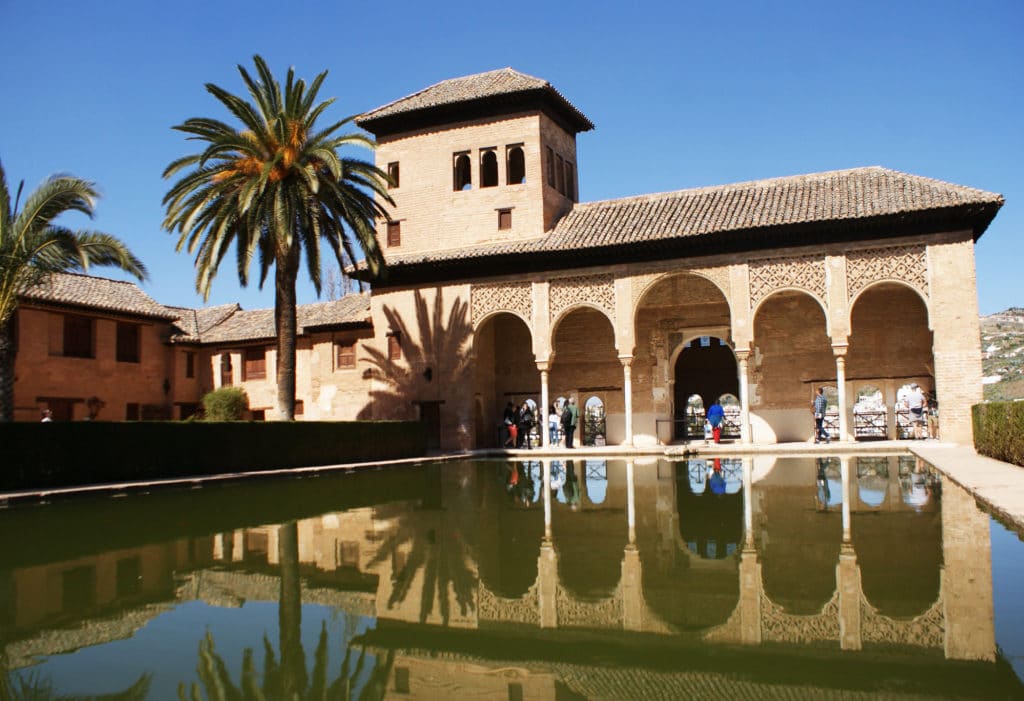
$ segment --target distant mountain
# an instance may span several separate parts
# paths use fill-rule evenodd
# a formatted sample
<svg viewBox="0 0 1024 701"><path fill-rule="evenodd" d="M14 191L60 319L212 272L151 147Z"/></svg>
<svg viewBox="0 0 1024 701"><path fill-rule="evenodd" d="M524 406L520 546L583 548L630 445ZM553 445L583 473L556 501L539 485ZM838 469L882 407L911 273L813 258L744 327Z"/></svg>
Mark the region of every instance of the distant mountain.
<svg viewBox="0 0 1024 701"><path fill-rule="evenodd" d="M1024 308L1012 307L1002 312L980 317L985 399L993 400L1024 399Z"/></svg>

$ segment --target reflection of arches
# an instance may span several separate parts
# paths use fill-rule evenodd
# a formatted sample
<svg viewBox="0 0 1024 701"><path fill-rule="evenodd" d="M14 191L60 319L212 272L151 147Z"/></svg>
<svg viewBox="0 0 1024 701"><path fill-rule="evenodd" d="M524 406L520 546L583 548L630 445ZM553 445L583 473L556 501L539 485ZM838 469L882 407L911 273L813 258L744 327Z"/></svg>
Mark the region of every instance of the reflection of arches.
<svg viewBox="0 0 1024 701"><path fill-rule="evenodd" d="M723 559L734 554L743 543L743 495L737 489L728 494L727 475L721 460L709 461L698 460L682 463L687 467L676 474L681 481L676 488L680 536L692 554L705 559ZM709 486L697 493L694 482L701 473Z"/></svg>
<svg viewBox="0 0 1024 701"><path fill-rule="evenodd" d="M593 505L599 505L605 502L607 494L608 481L607 466L607 460L587 460L585 463L585 475L586 493L588 501Z"/></svg>
<svg viewBox="0 0 1024 701"><path fill-rule="evenodd" d="M870 508L874 509L884 504L888 492L890 476L888 464L889 460L886 456L856 457L856 474L858 497L861 504Z"/></svg>
<svg viewBox="0 0 1024 701"><path fill-rule="evenodd" d="M504 463L498 463L491 479L481 480L484 491L484 507L479 513L487 513L487 526L477 529L481 547L477 550L478 571L481 582L494 593L507 598L516 598L528 591L537 579L537 557L544 531L543 522L536 508L521 508L510 502L505 475L507 468ZM541 474L528 465L521 474L535 481L540 481Z"/></svg>
<svg viewBox="0 0 1024 701"><path fill-rule="evenodd" d="M481 398L484 427L478 428L477 435L487 436L485 442L478 443L476 447L498 447L502 442L500 434L503 411L509 401L520 403L529 396L540 396L540 376L532 351L532 338L529 327L518 315L511 312L498 312L485 318L474 332L474 391Z"/></svg>

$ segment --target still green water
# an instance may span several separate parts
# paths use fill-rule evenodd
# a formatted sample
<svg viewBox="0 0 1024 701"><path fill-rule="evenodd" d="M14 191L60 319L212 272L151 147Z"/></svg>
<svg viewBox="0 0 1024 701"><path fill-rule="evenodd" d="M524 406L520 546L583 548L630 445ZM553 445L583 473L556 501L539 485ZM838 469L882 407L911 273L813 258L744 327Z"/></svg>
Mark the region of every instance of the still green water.
<svg viewBox="0 0 1024 701"><path fill-rule="evenodd" d="M16 507L0 511L0 675L0 698L198 698L403 699L960 698L1023 698L1024 689L1012 667L1024 657L1024 619L1017 595L1017 571L992 564L1023 561L1020 541L991 523L967 493L912 456L824 459L471 461Z"/></svg>

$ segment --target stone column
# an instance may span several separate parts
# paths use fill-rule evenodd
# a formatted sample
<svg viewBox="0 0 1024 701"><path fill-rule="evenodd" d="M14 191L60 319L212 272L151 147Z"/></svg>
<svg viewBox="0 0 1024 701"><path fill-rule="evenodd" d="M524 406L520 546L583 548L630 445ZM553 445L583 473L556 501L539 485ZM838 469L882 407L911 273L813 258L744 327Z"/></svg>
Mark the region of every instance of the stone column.
<svg viewBox="0 0 1024 701"><path fill-rule="evenodd" d="M844 542L841 547L836 573L837 586L839 590L839 626L840 646L842 650L862 650L861 619L861 576L854 548L851 542ZM848 511L844 499L844 515Z"/></svg>
<svg viewBox="0 0 1024 701"><path fill-rule="evenodd" d="M623 393L624 391L625 419L625 430L624 445L632 445L633 441L632 394L631 367L633 356L620 355L619 358L623 366L624 378Z"/></svg>
<svg viewBox="0 0 1024 701"><path fill-rule="evenodd" d="M538 362L537 367L540 372L541 382L541 405L538 409L538 420L540 424L541 442L542 447L549 447L550 443L550 437L548 412L550 403L549 396L549 388L548 381L549 375L547 362Z"/></svg>
<svg viewBox="0 0 1024 701"><path fill-rule="evenodd" d="M839 411L839 441L847 441L851 440L851 435L849 429L849 423L846 385L845 362L845 357L848 347L846 344L834 344L832 346L836 364L836 376Z"/></svg>
<svg viewBox="0 0 1024 701"><path fill-rule="evenodd" d="M751 435L749 417L749 386L748 363L750 352L748 349L735 351L738 368L739 389L741 408L740 420L741 442L745 444L751 443Z"/></svg>
<svg viewBox="0 0 1024 701"><path fill-rule="evenodd" d="M743 458L744 543L740 560L740 629L741 642L745 644L760 644L762 640L761 609L762 573L757 556L753 531L753 511L752 478L753 462L751 458Z"/></svg>
<svg viewBox="0 0 1024 701"><path fill-rule="evenodd" d="M637 631L642 630L643 623L642 573L639 552L636 545L635 510L634 461L628 460L626 464L627 470L627 510L628 542L625 547L622 567L623 615L623 629Z"/></svg>
<svg viewBox="0 0 1024 701"><path fill-rule="evenodd" d="M849 456L840 456L841 470L842 498L842 539L844 544L851 542L851 510L850 502L851 498L850 479L850 460Z"/></svg>
<svg viewBox="0 0 1024 701"><path fill-rule="evenodd" d="M543 495L544 517L544 540L549 543L552 537L551 518L551 490L550 486L551 473L550 475L551 463L549 460L542 460L542 483Z"/></svg>

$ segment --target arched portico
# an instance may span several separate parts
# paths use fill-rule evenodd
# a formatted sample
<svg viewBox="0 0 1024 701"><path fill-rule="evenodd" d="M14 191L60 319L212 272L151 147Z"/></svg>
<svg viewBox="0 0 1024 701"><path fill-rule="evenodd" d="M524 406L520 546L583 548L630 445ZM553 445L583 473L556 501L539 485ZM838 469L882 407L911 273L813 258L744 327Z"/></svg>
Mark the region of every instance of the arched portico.
<svg viewBox="0 0 1024 701"><path fill-rule="evenodd" d="M509 312L498 312L487 317L478 324L474 333L474 389L477 405L476 443L478 447L499 447L503 411L508 402L520 403L528 397L540 402L541 385L540 376L534 356L532 336L529 327L519 315Z"/></svg>
<svg viewBox="0 0 1024 701"><path fill-rule="evenodd" d="M636 346L633 364L637 371L633 397L635 421L638 433L666 443L683 432L687 397L699 393L707 406L723 393L740 394L738 373L731 347L732 315L729 301L719 285L706 277L690 272L664 274L644 288L634 306L632 324L635 331ZM708 368L714 368L711 377L705 377Z"/></svg>
<svg viewBox="0 0 1024 701"><path fill-rule="evenodd" d="M754 311L754 340L751 358L751 422L754 442L807 441L813 434L812 402L817 386L835 385L837 369L831 341L828 335L825 311L819 299L803 290L789 289L776 292L766 297Z"/></svg>

